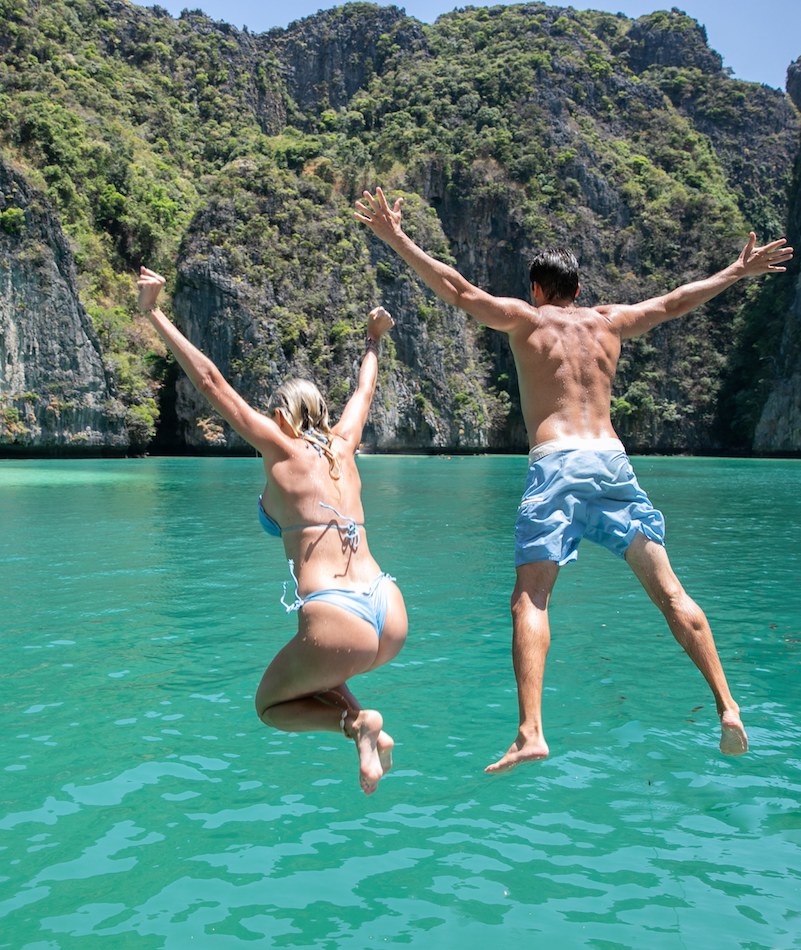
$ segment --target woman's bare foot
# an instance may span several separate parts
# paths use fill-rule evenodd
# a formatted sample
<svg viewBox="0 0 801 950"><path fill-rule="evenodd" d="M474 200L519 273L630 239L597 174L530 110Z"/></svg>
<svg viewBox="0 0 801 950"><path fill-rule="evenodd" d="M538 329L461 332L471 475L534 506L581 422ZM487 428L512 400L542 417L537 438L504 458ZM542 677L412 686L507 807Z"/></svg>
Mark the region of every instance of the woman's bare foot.
<svg viewBox="0 0 801 950"><path fill-rule="evenodd" d="M721 715L721 728L720 751L726 755L740 755L748 751L748 739L738 711L728 710Z"/></svg>
<svg viewBox="0 0 801 950"><path fill-rule="evenodd" d="M374 793L385 771L381 761L379 749L379 738L382 734L383 719L378 711L361 709L351 721L345 720L344 727L347 736L355 741L359 758L360 784L365 794L370 795ZM389 749L391 765L391 744Z"/></svg>
<svg viewBox="0 0 801 950"><path fill-rule="evenodd" d="M379 734L377 742L377 749L384 776L392 767L392 752L394 745L394 739L382 730Z"/></svg>
<svg viewBox="0 0 801 950"><path fill-rule="evenodd" d="M543 737L539 736L527 740L519 733L516 741L498 761L486 767L485 772L490 773L507 771L523 763L545 759L549 754L549 748Z"/></svg>

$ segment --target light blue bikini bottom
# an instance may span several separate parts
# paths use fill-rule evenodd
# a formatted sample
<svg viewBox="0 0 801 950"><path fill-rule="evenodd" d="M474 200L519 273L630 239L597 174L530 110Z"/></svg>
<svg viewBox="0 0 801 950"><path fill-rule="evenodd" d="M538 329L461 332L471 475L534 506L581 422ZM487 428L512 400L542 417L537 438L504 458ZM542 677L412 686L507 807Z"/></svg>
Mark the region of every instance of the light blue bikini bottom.
<svg viewBox="0 0 801 950"><path fill-rule="evenodd" d="M380 640L386 617L388 605L388 594L387 581L395 581L395 577L383 572L377 576L366 591L347 589L323 589L311 592L302 599L299 594L294 569L294 562L290 559L289 566L295 585L295 602L287 603L284 596L280 600L288 612L298 611L305 605L315 602L324 602L340 608L371 624ZM284 584L284 595L286 594L286 584Z"/></svg>

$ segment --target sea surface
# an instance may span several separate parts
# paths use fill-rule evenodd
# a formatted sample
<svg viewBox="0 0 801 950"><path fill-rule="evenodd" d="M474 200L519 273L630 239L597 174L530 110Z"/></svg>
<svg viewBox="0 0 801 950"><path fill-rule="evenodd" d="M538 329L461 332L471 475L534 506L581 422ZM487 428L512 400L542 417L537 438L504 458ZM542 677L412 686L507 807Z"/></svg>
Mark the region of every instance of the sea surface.
<svg viewBox="0 0 801 950"><path fill-rule="evenodd" d="M259 530L255 507L263 476L258 458L0 462L0 947L16 950L298 948L359 950L387 946L464 950L547 948L801 948L801 461L635 458L641 482L668 520L668 549L678 574L709 616L733 693L741 705L753 749L744 758L723 758L712 696L623 561L585 542L578 563L562 569L555 592L543 707L551 758L496 777L482 771L514 741L517 717L507 604L514 577L512 529L525 471L524 457L364 457L360 459L371 549L404 590L411 622L408 644L395 662L351 683L363 704L379 708L395 741L395 766L371 798L360 793L354 747L337 734L277 734L258 722L251 699L263 669L294 629L279 602L287 571L280 544Z"/></svg>

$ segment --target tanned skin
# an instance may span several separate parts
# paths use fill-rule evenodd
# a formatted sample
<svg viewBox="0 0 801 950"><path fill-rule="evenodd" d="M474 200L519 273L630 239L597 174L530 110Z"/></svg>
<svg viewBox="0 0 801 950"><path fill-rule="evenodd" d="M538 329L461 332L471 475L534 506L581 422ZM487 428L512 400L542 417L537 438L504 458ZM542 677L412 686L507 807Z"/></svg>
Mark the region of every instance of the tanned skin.
<svg viewBox="0 0 801 950"><path fill-rule="evenodd" d="M462 309L480 323L507 335L517 369L522 410L530 447L552 439L617 437L610 416L611 393L623 340L641 335L660 324L683 316L743 279L786 271L784 265L794 254L784 238L759 247L753 231L737 259L718 273L679 287L666 294L637 303L581 307L575 298L549 298L536 281L531 288L531 303L520 299L494 296L471 284L455 269L429 256L402 231L402 197L390 205L380 187L373 193L365 191L353 215L399 255L437 296L447 303ZM518 687L519 727L515 741L498 761L486 767L488 772L505 771L524 762L543 759L550 753L543 732L541 706L543 676L550 639L548 604L560 568L555 561L539 561L519 566L511 604L513 623L513 663ZM664 547L639 533L626 551L625 559L669 624L672 633L705 678L713 694L721 724L720 750L725 754L736 755L747 752L748 742L738 707L730 692L707 619L674 574Z"/></svg>
<svg viewBox="0 0 801 950"><path fill-rule="evenodd" d="M330 445L339 465L334 479L329 458L298 436L286 409L276 408L268 415L251 406L226 380L216 365L186 338L157 303L166 278L143 266L137 280L138 304L194 386L227 423L262 456L266 485L262 498L279 524L297 526L282 533L285 556L295 565L298 592L303 596L320 589L365 590L381 571L370 550L364 527L357 549L345 543L336 518L320 517L321 502L348 513L357 523L364 523L360 477L355 461L377 385L379 341L394 325L394 318L382 307L376 307L367 315L365 348L356 385L337 423L332 426ZM256 693L256 710L264 724L285 732L341 731L356 744L361 790L371 796L392 765L393 738L384 731L380 711L361 707L347 681L394 659L406 640L408 622L402 594L393 581L388 581L388 611L380 638L370 623L331 603L308 603L298 614L298 632L277 654L264 672Z"/></svg>

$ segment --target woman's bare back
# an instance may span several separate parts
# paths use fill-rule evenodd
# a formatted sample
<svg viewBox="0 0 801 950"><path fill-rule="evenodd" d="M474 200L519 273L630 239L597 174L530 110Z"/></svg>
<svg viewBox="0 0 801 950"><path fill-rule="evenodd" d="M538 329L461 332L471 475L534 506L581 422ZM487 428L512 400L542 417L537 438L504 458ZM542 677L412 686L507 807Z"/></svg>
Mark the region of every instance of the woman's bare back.
<svg viewBox="0 0 801 950"><path fill-rule="evenodd" d="M293 561L300 594L328 587L358 587L371 582L381 570L369 551L361 499L361 480L352 451L343 440L333 435L331 446L338 460L339 478L333 478L329 459L304 439L293 440L285 456L269 464L264 460L267 483L262 499L264 508L282 529L282 537L287 558Z"/></svg>

